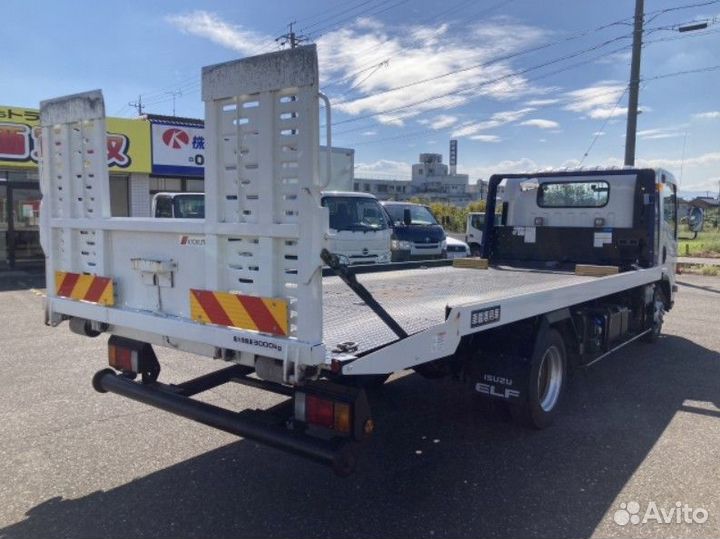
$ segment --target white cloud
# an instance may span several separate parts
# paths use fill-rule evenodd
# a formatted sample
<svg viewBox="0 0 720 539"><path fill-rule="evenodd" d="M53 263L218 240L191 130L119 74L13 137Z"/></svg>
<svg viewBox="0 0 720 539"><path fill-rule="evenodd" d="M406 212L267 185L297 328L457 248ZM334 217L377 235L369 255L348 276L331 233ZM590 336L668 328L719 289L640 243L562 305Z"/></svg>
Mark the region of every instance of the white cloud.
<svg viewBox="0 0 720 539"><path fill-rule="evenodd" d="M720 119L720 111L707 111L709 112L705 112L694 114L693 117L697 119Z"/></svg>
<svg viewBox="0 0 720 539"><path fill-rule="evenodd" d="M551 105L559 103L561 100L558 98L546 98L542 99L535 99L526 101L526 105L530 107L542 107Z"/></svg>
<svg viewBox="0 0 720 539"><path fill-rule="evenodd" d="M493 135L488 135L482 134L484 135L475 135L468 137L472 140L489 143L496 143L502 140L499 136Z"/></svg>
<svg viewBox="0 0 720 539"><path fill-rule="evenodd" d="M605 108L601 108L595 109L589 112L589 117L592 119L603 119L621 117L627 115L627 111L625 108L617 107L615 109Z"/></svg>
<svg viewBox="0 0 720 539"><path fill-rule="evenodd" d="M604 119L626 115L626 110L618 104L621 96L625 91L626 85L615 81L604 81L594 85L579 89L567 92L564 95L565 104L564 109L569 111L582 113L593 119Z"/></svg>
<svg viewBox="0 0 720 539"><path fill-rule="evenodd" d="M688 157L684 159L659 157L637 158L636 163L637 167L663 168L668 170L675 175L678 180L681 166L683 170L683 176L680 187L685 191L704 191L708 190L712 193L717 193L719 176L716 172L720 166L720 152L709 152L702 154ZM563 162L539 162L526 156L517 160L504 160L494 163L484 163L464 167L464 171L470 175L471 183L475 182L477 178L488 179L492 174L501 173L525 173L566 168L577 168L580 164L579 159L569 159ZM584 161L583 166L588 167L598 166L605 167L620 167L624 164L621 158L614 157L597 160Z"/></svg>
<svg viewBox="0 0 720 539"><path fill-rule="evenodd" d="M377 22L373 28L353 24L324 35L318 40L322 82L329 85L334 82L336 87L350 86L354 94L334 103L335 109L351 115L377 115L376 119L382 123L401 126L409 118L429 110L449 110L481 96L496 100L516 98L537 91L525 78L514 74L516 69L510 60L495 61L499 57L518 51L540 40L544 32L537 28L502 20L485 22L461 29L445 24L439 27L414 25L390 26ZM369 68L389 58L388 67ZM413 84L435 76L436 80ZM404 85L413 85L403 89L391 90ZM475 68L471 67L482 63L490 64ZM437 77L450 72L457 72L452 75Z"/></svg>
<svg viewBox="0 0 720 539"><path fill-rule="evenodd" d="M409 179L411 174L411 163L400 161L382 159L377 161L369 163L358 163L355 167L355 178L361 178L402 179Z"/></svg>
<svg viewBox="0 0 720 539"><path fill-rule="evenodd" d="M492 164L486 164L467 167L465 169L470 176L471 182L473 182L477 179L488 179L492 174L499 173L524 173L538 170L540 168L534 160L525 157L517 160L505 160Z"/></svg>
<svg viewBox="0 0 720 539"><path fill-rule="evenodd" d="M213 42L224 47L237 51L244 55L254 55L266 52L273 42L273 38L253 30L247 29L239 25L233 25L226 22L214 13L202 10L196 10L188 13L172 15L165 17L168 22L183 32L208 39Z"/></svg>
<svg viewBox="0 0 720 539"><path fill-rule="evenodd" d="M362 136L373 136L377 134L377 131L373 130L368 130L361 133Z"/></svg>
<svg viewBox="0 0 720 539"><path fill-rule="evenodd" d="M678 137L682 137L685 135L685 131L680 130L676 127L670 128L657 128L641 130L637 131L636 136L640 138L651 140L673 138Z"/></svg>
<svg viewBox="0 0 720 539"><path fill-rule="evenodd" d="M532 119L521 122L520 125L527 126L536 127L542 129L554 129L559 127L559 123L555 121L544 119Z"/></svg>
<svg viewBox="0 0 720 539"><path fill-rule="evenodd" d="M458 127L452 134L453 137L461 137L473 135L484 130L496 128L506 124L516 122L536 109L529 107L519 110L503 111L498 112L491 115L490 119L477 122L466 122Z"/></svg>
<svg viewBox="0 0 720 539"><path fill-rule="evenodd" d="M456 116L444 114L440 114L432 118L427 118L419 119L418 122L419 124L428 126L433 129L437 130L444 129L453 125L458 121L458 117Z"/></svg>
<svg viewBox="0 0 720 539"><path fill-rule="evenodd" d="M619 52L604 56L598 59L595 63L600 64L625 64L630 62L631 58L631 50L626 52Z"/></svg>
<svg viewBox="0 0 720 539"><path fill-rule="evenodd" d="M542 90L531 85L525 77L515 74L517 68L512 59L498 60L540 42L546 34L542 29L501 18L470 24L417 25L413 24L390 25L369 16L322 35L317 42L320 65L321 85L332 85L331 95L339 95L344 90L349 94L334 101L334 109L352 115L375 114L378 121L385 124L403 126L406 120L428 110L450 110L480 96L499 101L531 95ZM245 55L257 54L272 49L273 37L228 22L210 11L197 10L168 16L165 20L183 32L201 37ZM392 90L407 84L414 84L404 89ZM432 81L417 83L432 77L439 77Z"/></svg>

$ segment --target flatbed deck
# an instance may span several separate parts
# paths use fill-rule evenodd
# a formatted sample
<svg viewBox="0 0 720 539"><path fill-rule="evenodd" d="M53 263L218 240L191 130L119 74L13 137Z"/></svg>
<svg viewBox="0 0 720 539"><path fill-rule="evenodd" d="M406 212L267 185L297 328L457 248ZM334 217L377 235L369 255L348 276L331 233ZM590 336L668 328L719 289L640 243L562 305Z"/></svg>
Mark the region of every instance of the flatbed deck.
<svg viewBox="0 0 720 539"><path fill-rule="evenodd" d="M485 270L458 268L450 266L360 274L357 278L398 323L410 334L419 332L444 322L447 307L468 303L478 303L535 292L559 290L566 286L597 280L597 277L585 277L562 271L520 269L507 266L498 266ZM357 353L361 354L396 341L397 337L355 293L337 277L324 277L323 282L323 334L326 345L330 348L342 342L353 341L358 345Z"/></svg>

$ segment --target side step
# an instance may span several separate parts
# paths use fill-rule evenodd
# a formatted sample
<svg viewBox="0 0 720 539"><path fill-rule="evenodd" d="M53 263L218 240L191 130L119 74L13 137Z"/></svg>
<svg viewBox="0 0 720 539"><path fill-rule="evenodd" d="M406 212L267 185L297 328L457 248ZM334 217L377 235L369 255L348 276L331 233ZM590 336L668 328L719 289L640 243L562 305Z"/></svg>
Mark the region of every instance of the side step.
<svg viewBox="0 0 720 539"><path fill-rule="evenodd" d="M358 442L348 439L321 439L288 429L285 424L262 420L270 418L271 414L255 410L236 412L190 398L190 396L232 381L241 382L255 380L246 378L248 367L234 366L176 385L157 383L145 384L137 382L111 369L104 369L97 372L93 378L93 386L99 393L112 392L223 431L301 456L333 468L337 475L346 476L353 472L357 461L356 452ZM278 393L287 393L271 387L262 387ZM261 380L256 385L264 384Z"/></svg>

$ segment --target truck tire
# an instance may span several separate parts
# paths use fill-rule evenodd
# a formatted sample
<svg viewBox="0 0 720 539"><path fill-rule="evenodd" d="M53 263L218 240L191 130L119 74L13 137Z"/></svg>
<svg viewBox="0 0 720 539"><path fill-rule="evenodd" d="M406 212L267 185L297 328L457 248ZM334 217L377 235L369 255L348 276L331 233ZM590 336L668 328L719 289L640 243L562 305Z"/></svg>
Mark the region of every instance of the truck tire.
<svg viewBox="0 0 720 539"><path fill-rule="evenodd" d="M664 295L660 288L657 285L654 291L653 300L651 306L651 310L652 322L650 326L651 331L642 338L645 343L655 343L658 339L661 333L664 319L665 305L665 300Z"/></svg>
<svg viewBox="0 0 720 539"><path fill-rule="evenodd" d="M554 329L548 329L539 340L536 345L531 362L528 384L527 398L522 404L511 404L510 409L513 420L520 424L537 429L542 429L550 425L553 421L566 385L567 371L566 351L564 341L560 333Z"/></svg>

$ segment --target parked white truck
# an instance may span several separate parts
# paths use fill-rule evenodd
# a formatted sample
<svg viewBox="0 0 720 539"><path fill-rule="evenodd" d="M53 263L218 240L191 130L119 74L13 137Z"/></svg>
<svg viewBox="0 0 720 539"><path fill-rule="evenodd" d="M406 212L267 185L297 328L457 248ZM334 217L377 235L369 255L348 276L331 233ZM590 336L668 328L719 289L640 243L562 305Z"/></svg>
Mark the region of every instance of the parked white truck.
<svg viewBox="0 0 720 539"><path fill-rule="evenodd" d="M491 269L459 268L446 261L404 263L404 270L357 274L322 247L329 220L318 179L319 112L317 56L313 45L203 68L202 87L207 130L206 219L111 218L105 148L105 109L100 91L49 100L41 104L42 154L42 243L47 259L46 322L54 327L66 320L73 331L89 337L108 335L109 367L95 374L92 385L100 392L112 392L235 434L330 465L341 475L353 471L358 443L374 430L366 393L348 381L380 382L393 372L411 368L427 377L452 376L469 390L508 408L519 421L538 428L548 425L558 409L570 369L588 366L634 340L658 338L665 312L673 306L677 224L675 182L670 174L661 170L631 169L493 175L490 182L482 252ZM228 410L191 398L196 394L231 381L288 396L287 405L265 412ZM186 351L228 364L223 369L180 384L162 383L155 347ZM496 194L503 183L503 194L496 225ZM325 263L338 275L322 277Z"/></svg>

